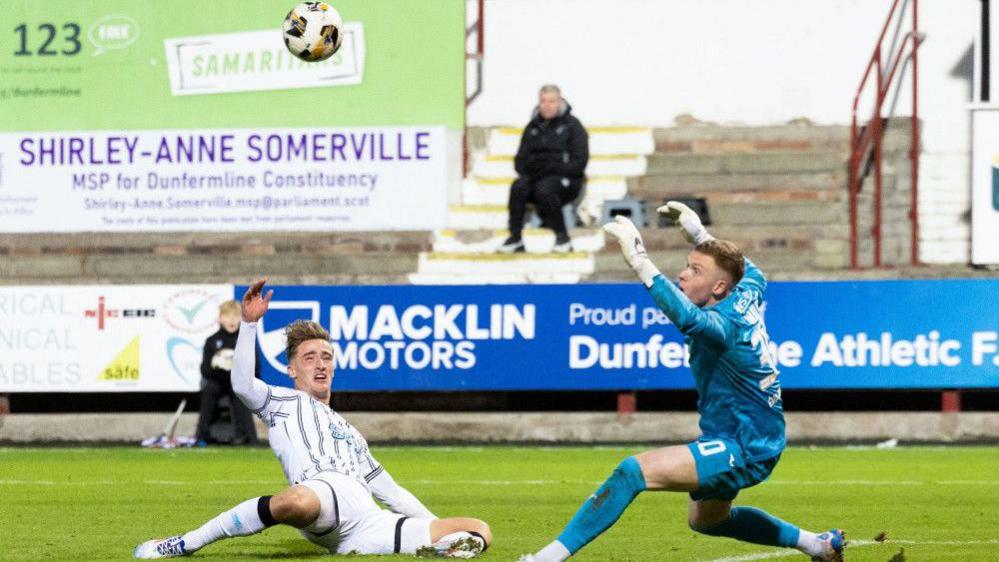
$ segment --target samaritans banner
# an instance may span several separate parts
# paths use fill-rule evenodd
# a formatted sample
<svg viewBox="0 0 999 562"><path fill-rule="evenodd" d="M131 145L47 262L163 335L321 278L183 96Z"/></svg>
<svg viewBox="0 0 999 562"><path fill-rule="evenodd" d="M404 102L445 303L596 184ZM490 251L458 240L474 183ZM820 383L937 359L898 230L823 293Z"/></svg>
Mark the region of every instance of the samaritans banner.
<svg viewBox="0 0 999 562"><path fill-rule="evenodd" d="M245 0L138 2L121 0L6 2L0 40L0 232L208 230L330 230L427 229L443 226L446 212L448 169L461 163L448 157L450 136L463 127L464 3L447 1L343 0L333 3L344 19L342 48L326 62L308 63L295 58L284 46L280 26L295 1Z"/></svg>

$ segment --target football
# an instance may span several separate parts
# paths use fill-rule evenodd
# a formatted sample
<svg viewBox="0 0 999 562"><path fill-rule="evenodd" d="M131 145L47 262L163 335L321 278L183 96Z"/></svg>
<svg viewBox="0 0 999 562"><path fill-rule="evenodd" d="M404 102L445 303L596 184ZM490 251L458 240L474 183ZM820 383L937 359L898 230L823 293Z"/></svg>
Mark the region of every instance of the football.
<svg viewBox="0 0 999 562"><path fill-rule="evenodd" d="M342 18L332 6L323 2L303 2L294 7L286 16L283 27L284 43L289 50L300 59L311 62L321 61L330 58L342 45Z"/></svg>

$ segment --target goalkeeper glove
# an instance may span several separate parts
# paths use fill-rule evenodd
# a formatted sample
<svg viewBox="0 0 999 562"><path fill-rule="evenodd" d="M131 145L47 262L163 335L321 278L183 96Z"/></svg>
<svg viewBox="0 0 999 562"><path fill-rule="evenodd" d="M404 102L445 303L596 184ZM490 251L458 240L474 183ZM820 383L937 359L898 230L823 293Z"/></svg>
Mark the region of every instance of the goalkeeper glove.
<svg viewBox="0 0 999 562"><path fill-rule="evenodd" d="M706 241L714 239L707 231L703 225L697 213L684 204L676 201L669 201L664 206L657 208L657 213L662 216L672 219L678 226L688 242L696 245Z"/></svg>
<svg viewBox="0 0 999 562"><path fill-rule="evenodd" d="M624 216L618 215L610 222L603 226L604 233L618 241L622 253L626 262L647 287L651 287L653 278L661 273L648 257L643 241L639 232L632 222Z"/></svg>

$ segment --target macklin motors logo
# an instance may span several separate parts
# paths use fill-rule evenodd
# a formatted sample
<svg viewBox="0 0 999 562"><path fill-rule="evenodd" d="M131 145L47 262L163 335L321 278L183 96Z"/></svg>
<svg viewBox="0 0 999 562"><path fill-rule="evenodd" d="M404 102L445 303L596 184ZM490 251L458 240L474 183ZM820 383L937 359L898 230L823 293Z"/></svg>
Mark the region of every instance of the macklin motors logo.
<svg viewBox="0 0 999 562"><path fill-rule="evenodd" d="M156 309L128 309L108 308L106 304L106 300L104 296L99 296L97 307L93 309L88 309L84 311L85 318L97 318L98 331L104 331L106 324L106 320L114 318L154 318L156 315Z"/></svg>

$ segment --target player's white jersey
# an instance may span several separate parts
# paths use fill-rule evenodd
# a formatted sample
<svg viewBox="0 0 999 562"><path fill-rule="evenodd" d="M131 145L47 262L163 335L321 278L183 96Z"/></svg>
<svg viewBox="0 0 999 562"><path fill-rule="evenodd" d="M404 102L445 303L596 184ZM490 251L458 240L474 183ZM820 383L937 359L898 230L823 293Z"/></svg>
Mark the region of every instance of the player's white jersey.
<svg viewBox="0 0 999 562"><path fill-rule="evenodd" d="M368 483L383 470L370 453L367 442L357 429L327 405L314 399L304 392L288 388L267 385L267 393L262 406L253 412L269 427L269 438L270 445L281 464L288 483L294 485L314 477L321 472L330 470L352 477L369 489Z"/></svg>

